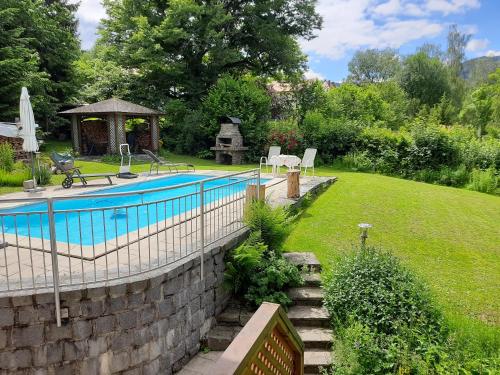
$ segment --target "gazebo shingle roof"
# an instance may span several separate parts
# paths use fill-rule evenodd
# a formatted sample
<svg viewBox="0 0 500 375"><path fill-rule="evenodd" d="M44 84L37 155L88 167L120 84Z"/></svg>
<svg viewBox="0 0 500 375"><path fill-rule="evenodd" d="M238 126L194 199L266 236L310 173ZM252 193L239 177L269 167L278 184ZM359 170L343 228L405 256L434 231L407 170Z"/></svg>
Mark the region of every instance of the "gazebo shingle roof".
<svg viewBox="0 0 500 375"><path fill-rule="evenodd" d="M138 115L161 115L164 113L143 106L126 101L116 98L112 98L106 100L60 112L60 114L85 114L114 113L118 113Z"/></svg>

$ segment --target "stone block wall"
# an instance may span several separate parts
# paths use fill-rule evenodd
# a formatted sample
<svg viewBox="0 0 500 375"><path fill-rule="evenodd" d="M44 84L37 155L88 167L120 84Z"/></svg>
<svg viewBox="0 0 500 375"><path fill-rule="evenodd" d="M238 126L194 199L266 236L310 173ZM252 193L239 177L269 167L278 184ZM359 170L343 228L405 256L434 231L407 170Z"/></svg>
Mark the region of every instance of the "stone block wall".
<svg viewBox="0 0 500 375"><path fill-rule="evenodd" d="M215 317L227 304L230 295L222 286L224 267L223 257L226 251L239 243L244 234L240 234L221 247L216 247L205 254L204 270L205 278L200 280L200 257L185 261L168 271L158 272L127 283L61 292L62 326L56 326L54 298L52 293L5 297L0 298L0 374L126 374L130 375L169 374L180 369L200 348L200 340L214 324Z"/></svg>

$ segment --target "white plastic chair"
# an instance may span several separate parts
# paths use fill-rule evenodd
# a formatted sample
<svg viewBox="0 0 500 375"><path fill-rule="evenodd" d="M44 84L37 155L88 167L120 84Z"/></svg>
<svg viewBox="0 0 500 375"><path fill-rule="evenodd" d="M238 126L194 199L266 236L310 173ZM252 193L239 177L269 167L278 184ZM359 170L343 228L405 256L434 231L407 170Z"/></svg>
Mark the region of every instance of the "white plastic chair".
<svg viewBox="0 0 500 375"><path fill-rule="evenodd" d="M266 167L266 171L267 173L268 166L272 166L270 162L272 157L275 156L279 156L281 152L281 147L279 146L271 146L269 149L268 155L267 157L263 156L260 159L260 168L262 171L262 166L265 165Z"/></svg>
<svg viewBox="0 0 500 375"><path fill-rule="evenodd" d="M304 177L307 173L307 168L312 168L313 172L313 176L315 175L314 164L315 157L317 153L317 149L313 148L309 148L305 150L300 166L301 171L303 167L304 169Z"/></svg>

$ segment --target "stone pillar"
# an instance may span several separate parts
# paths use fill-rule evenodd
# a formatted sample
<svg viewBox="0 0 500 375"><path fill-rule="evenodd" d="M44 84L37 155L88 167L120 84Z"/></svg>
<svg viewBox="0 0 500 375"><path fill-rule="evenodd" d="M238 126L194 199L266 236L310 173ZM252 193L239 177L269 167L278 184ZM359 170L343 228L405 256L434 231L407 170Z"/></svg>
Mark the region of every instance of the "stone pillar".
<svg viewBox="0 0 500 375"><path fill-rule="evenodd" d="M117 115L116 128L116 137L117 139L116 146L118 150L120 144L128 143L126 142L126 138L125 123L126 119L125 115Z"/></svg>
<svg viewBox="0 0 500 375"><path fill-rule="evenodd" d="M71 131L73 146L73 150L78 153L81 152L80 135L79 116L75 114L74 113L71 117Z"/></svg>
<svg viewBox="0 0 500 375"><path fill-rule="evenodd" d="M113 154L114 154L118 152L118 150L116 142L116 127L115 114L110 114L107 116L108 128L108 153Z"/></svg>
<svg viewBox="0 0 500 375"><path fill-rule="evenodd" d="M158 151L159 149L159 121L158 116L155 115L150 117L150 127L151 143L152 151Z"/></svg>

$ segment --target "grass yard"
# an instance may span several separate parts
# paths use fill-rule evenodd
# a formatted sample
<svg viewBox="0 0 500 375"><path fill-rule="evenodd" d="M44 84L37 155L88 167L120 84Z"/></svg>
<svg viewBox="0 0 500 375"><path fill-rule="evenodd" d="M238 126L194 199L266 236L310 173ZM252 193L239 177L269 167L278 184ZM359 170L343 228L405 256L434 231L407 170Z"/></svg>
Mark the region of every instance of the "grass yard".
<svg viewBox="0 0 500 375"><path fill-rule="evenodd" d="M335 171L340 180L315 200L298 222L286 242L285 247L287 251L314 251L327 269L331 259L352 250L353 245L359 243L358 223L366 222L374 225L369 234L368 244L380 246L393 252L408 266L415 271L427 282L450 321L462 334L491 342L498 347L500 338L500 197L464 190L433 185L372 174Z"/></svg>

